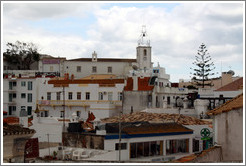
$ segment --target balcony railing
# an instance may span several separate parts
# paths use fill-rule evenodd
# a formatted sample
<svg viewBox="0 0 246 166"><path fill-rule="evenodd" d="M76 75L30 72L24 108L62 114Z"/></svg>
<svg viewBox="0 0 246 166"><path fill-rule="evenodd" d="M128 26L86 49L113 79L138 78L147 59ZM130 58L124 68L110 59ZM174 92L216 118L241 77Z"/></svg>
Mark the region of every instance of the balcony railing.
<svg viewBox="0 0 246 166"><path fill-rule="evenodd" d="M122 105L122 101L114 100L115 101L103 100L65 100L65 106L90 106L92 104L112 104L116 106L120 106ZM41 106L63 106L64 102L63 100L38 100L38 104Z"/></svg>

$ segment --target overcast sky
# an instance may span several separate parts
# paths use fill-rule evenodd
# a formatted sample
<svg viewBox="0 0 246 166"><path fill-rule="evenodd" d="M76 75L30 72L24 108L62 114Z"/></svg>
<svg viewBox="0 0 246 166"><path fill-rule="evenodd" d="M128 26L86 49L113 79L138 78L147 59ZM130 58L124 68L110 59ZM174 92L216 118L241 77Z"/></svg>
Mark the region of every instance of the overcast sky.
<svg viewBox="0 0 246 166"><path fill-rule="evenodd" d="M204 42L215 64L216 68L215 72L233 70L238 75L243 76L244 48L243 32L244 26L243 20L244 10L243 2L237 3L220 2L216 3L200 3L202 2L182 3L153 2L147 3L112 3L88 2L70 3L60 2L49 3L45 2L37 3L21 3L3 3L2 6L2 32L3 46L4 50L7 42L14 42L18 40L24 42L34 42L40 49L39 53L48 54L57 57L66 57L67 59L78 58L86 58L91 57L92 52L96 51L99 58L136 58L136 53L137 41L141 33L142 25L146 25L147 32L152 46L152 59L155 67L159 61L159 64L166 69L166 73L170 75L172 82L177 82L180 78L189 79L191 70L192 63L199 47Z"/></svg>

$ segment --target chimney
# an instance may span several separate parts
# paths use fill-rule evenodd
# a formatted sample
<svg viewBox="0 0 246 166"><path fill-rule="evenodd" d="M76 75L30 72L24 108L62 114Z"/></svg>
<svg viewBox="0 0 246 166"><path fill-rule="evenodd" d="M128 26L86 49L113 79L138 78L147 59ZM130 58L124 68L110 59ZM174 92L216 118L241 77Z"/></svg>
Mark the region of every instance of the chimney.
<svg viewBox="0 0 246 166"><path fill-rule="evenodd" d="M133 91L138 91L138 76L134 76L132 77L133 79Z"/></svg>
<svg viewBox="0 0 246 166"><path fill-rule="evenodd" d="M97 53L94 51L92 54L92 61L97 61Z"/></svg>

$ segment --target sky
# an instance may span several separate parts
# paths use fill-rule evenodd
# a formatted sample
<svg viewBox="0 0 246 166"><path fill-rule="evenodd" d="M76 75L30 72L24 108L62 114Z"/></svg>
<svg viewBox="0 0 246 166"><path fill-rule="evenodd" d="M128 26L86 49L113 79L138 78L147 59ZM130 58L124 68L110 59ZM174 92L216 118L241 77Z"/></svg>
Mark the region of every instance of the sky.
<svg viewBox="0 0 246 166"><path fill-rule="evenodd" d="M56 57L66 57L67 59L80 58L91 58L92 52L96 51L98 58L136 58L136 52L137 42L141 33L142 25L145 25L152 49L152 61L156 67L158 63L166 69L166 73L170 75L170 82L177 82L181 79L190 79L192 75L190 74L192 65L200 45L204 42L215 66L215 76L220 76L221 71L223 72L231 70L235 71L235 76L243 76L244 70L244 11L245 9L244 2L229 2L225 1L211 2L176 2L170 3L164 1L139 3L121 2L99 2L101 1L75 2L62 1L54 2L41 1L35 2L6 2L1 3L2 11L2 47L4 52L7 42L32 42L38 46L40 53L50 55Z"/></svg>

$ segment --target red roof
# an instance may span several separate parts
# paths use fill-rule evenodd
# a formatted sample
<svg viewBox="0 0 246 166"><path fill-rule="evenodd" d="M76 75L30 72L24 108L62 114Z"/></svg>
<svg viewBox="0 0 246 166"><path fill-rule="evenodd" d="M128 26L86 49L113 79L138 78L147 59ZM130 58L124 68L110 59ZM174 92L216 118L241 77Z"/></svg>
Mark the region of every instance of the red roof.
<svg viewBox="0 0 246 166"><path fill-rule="evenodd" d="M10 125L19 124L19 118L17 117L7 117L3 119L3 122L9 124Z"/></svg>
<svg viewBox="0 0 246 166"><path fill-rule="evenodd" d="M146 77L142 78L138 77L138 91L149 91L153 90L154 86L150 85L149 84L150 77ZM132 91L133 89L133 78L131 77L127 79L127 84L124 88L125 91Z"/></svg>
<svg viewBox="0 0 246 166"><path fill-rule="evenodd" d="M240 78L226 85L221 87L222 88L220 88L215 91L236 91L242 89L243 89L243 77Z"/></svg>

